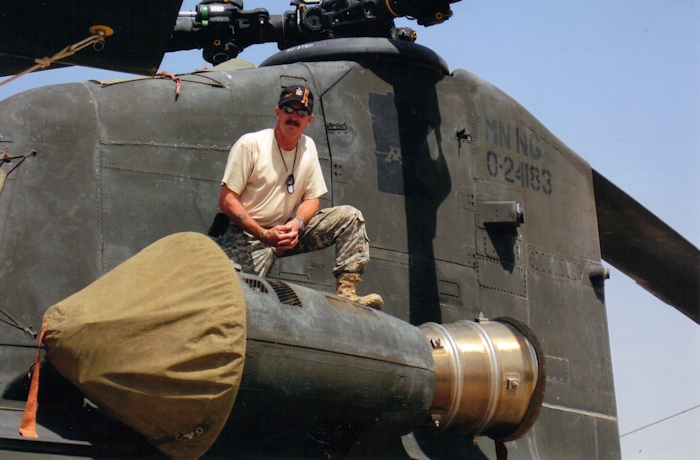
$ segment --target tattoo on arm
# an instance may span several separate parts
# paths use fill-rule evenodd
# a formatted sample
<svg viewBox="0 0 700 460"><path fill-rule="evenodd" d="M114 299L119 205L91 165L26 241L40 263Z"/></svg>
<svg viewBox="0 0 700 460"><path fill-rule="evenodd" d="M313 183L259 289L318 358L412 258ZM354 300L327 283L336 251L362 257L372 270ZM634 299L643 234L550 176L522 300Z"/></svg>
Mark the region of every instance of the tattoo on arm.
<svg viewBox="0 0 700 460"><path fill-rule="evenodd" d="M234 216L240 220L240 221L244 221L247 220L247 216L242 214L237 214Z"/></svg>

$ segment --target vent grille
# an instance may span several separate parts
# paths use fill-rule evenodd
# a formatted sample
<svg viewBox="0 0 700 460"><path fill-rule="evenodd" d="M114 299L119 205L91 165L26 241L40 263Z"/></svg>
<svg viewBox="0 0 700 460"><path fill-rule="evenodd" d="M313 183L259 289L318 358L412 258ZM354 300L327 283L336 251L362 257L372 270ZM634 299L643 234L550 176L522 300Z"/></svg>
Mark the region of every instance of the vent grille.
<svg viewBox="0 0 700 460"><path fill-rule="evenodd" d="M267 279L268 282L278 296L280 303L291 306L302 307L302 303L296 294L289 285L283 282Z"/></svg>
<svg viewBox="0 0 700 460"><path fill-rule="evenodd" d="M263 293L268 293L268 290L262 281L258 279L247 278L243 278L244 280L253 291Z"/></svg>

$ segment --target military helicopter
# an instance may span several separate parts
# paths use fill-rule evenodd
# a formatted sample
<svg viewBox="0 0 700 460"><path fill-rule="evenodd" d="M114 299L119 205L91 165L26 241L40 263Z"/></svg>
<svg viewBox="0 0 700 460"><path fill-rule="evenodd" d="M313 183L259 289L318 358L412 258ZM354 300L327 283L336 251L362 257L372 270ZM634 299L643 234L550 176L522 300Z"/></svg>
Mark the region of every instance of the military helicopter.
<svg viewBox="0 0 700 460"><path fill-rule="evenodd" d="M289 280L290 278L290 274L286 274L288 275L284 275L284 272L279 279L285 279ZM528 223L531 223L527 220L526 221L523 225L524 227L527 226ZM292 280L298 282L298 279L296 278L291 277ZM449 297L445 303L449 305L449 303L448 301L450 300ZM547 450L543 450L539 452L541 453L541 454ZM527 211L528 207L526 207L526 217L527 215ZM31 161L31 159L27 159L26 161ZM513 453L511 450L511 455L513 455ZM465 134L469 134L467 133L462 133ZM498 130L498 126L496 129ZM16 171L20 171L19 169ZM489 172L488 170L485 172ZM294 275L294 273L291 274L292 275ZM231 137L235 137L235 134L234 136ZM297 276L299 276L298 273ZM447 295L449 294L444 294ZM526 458L528 457L523 457ZM12 177L11 175L10 177ZM525 218L527 219L527 217ZM505 132L505 129L504 130ZM505 133L504 134L505 136ZM25 166L26 168L26 165ZM286 279L285 277L286 276ZM487 313L488 315L488 312Z"/></svg>

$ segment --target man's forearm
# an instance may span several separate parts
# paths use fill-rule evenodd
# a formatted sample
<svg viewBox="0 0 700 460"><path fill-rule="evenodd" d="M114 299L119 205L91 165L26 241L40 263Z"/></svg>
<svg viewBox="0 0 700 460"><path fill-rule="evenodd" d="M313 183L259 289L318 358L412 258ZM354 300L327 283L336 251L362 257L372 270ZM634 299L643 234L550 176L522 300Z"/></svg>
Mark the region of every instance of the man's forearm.
<svg viewBox="0 0 700 460"><path fill-rule="evenodd" d="M265 229L258 224L244 209L240 210L236 210L232 212L224 212L227 214L234 224L238 226L258 239L261 240L263 239L263 234Z"/></svg>
<svg viewBox="0 0 700 460"><path fill-rule="evenodd" d="M298 206L295 217L299 217L303 220L304 224L308 224L309 220L318 212L320 201L317 197L313 199L305 200Z"/></svg>
<svg viewBox="0 0 700 460"><path fill-rule="evenodd" d="M240 202L237 194L229 189L223 184L219 200L219 208L231 219L233 223L260 240L263 240L263 234L265 229L258 224L247 212Z"/></svg>

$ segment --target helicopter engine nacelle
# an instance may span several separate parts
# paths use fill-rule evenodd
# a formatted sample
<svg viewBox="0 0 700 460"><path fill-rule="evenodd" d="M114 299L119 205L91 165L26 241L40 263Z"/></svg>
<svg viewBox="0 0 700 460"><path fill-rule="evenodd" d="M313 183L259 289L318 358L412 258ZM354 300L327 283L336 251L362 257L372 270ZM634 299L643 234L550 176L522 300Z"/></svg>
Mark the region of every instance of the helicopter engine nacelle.
<svg viewBox="0 0 700 460"><path fill-rule="evenodd" d="M395 440L418 429L421 436L448 430L458 435L487 436L500 441L518 439L535 423L543 401L545 376L544 355L531 329L513 319L465 321L444 325L429 322L419 327L334 294L271 279L236 272L219 247L206 236L196 233L177 233L155 242L81 291L48 309L44 317L46 354L56 368L94 402L137 430L168 455L205 452L213 443L246 450L277 450L280 442L292 451L310 452L319 445L343 456L371 444L372 436ZM221 403L211 404L210 388L225 396ZM145 421L140 410L145 394L150 417ZM192 422L208 421L194 429L192 437L185 436ZM174 417L183 420L185 428L167 422ZM123 344L122 351L114 355L113 343ZM269 433L281 433L271 443ZM123 401L139 402L128 407Z"/></svg>
<svg viewBox="0 0 700 460"><path fill-rule="evenodd" d="M528 327L513 319L465 321L445 325L426 323L419 327L340 297L280 281L239 274L246 299L247 319L247 357L242 384L236 404L239 413L246 406L247 420L259 419L262 414L254 414L255 401L261 393L274 400L275 409L303 407L310 419L367 427L402 434L418 429L432 433L447 431L470 436L485 435L497 440L512 440L523 436L536 421L543 401L545 379L544 356L537 339Z"/></svg>

